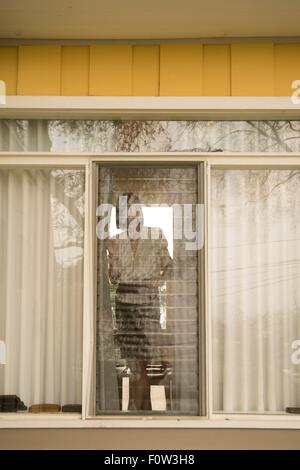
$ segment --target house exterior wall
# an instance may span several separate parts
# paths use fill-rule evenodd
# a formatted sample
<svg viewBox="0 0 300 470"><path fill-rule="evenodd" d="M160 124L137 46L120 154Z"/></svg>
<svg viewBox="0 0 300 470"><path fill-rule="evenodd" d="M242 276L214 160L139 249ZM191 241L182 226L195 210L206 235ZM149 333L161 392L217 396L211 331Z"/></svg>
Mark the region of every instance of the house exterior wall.
<svg viewBox="0 0 300 470"><path fill-rule="evenodd" d="M176 44L149 45L102 45L80 46L42 45L0 47L0 79L5 81L8 95L81 96L258 96L289 96L291 92L291 82L300 78L300 44L274 44L270 43L244 44L229 45ZM112 449L116 446L121 449L300 449L300 430L274 429L136 429L100 429L0 429L0 449Z"/></svg>
<svg viewBox="0 0 300 470"><path fill-rule="evenodd" d="M226 450L235 449L299 449L300 430L291 430L239 429L137 429L130 429L47 429L16 429L0 430L0 449L103 449L107 450L136 449L197 449L201 450L222 449Z"/></svg>
<svg viewBox="0 0 300 470"><path fill-rule="evenodd" d="M6 81L7 95L100 96L288 96L292 94L291 82L300 78L300 43L235 43L233 44L182 44L136 45L125 44L113 45L69 46L57 45L25 45L0 47L0 79Z"/></svg>

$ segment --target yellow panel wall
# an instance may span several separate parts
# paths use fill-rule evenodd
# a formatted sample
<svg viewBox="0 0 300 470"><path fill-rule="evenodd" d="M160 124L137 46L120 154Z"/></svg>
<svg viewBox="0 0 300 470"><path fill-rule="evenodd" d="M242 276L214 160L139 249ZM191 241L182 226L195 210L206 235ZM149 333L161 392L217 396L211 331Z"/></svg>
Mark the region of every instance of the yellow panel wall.
<svg viewBox="0 0 300 470"><path fill-rule="evenodd" d="M300 80L300 44L275 44L275 96L282 96L291 95L294 90L291 87L292 82L295 80Z"/></svg>
<svg viewBox="0 0 300 470"><path fill-rule="evenodd" d="M232 81L231 86L233 96L270 96L274 95L274 45L270 43L264 44L231 44L231 63Z"/></svg>
<svg viewBox="0 0 300 470"><path fill-rule="evenodd" d="M203 45L203 95L208 96L230 96L231 92L231 64L230 45Z"/></svg>
<svg viewBox="0 0 300 470"><path fill-rule="evenodd" d="M40 45L38 46L19 46L19 53L18 69L17 82L17 95L60 95L61 59L61 46L57 45Z"/></svg>
<svg viewBox="0 0 300 470"><path fill-rule="evenodd" d="M132 46L128 45L97 45L90 48L90 82L89 93L90 95L107 96L113 95L120 96L128 96L132 94Z"/></svg>
<svg viewBox="0 0 300 470"><path fill-rule="evenodd" d="M202 94L202 74L203 68L202 45L200 44L187 45L173 44L165 44L160 46L160 96L181 96L179 95L193 96Z"/></svg>
<svg viewBox="0 0 300 470"><path fill-rule="evenodd" d="M8 95L20 95L137 96L291 96L291 81L300 80L300 43L290 44L256 43L235 43L230 45L185 44L137 45L102 45L80 46L40 45L4 46L0 48L0 80L5 81Z"/></svg>
<svg viewBox="0 0 300 470"><path fill-rule="evenodd" d="M132 79L132 94L136 96L155 96L159 95L159 63L160 57L159 50L159 46L150 46L133 46Z"/></svg>
<svg viewBox="0 0 300 470"><path fill-rule="evenodd" d="M89 95L89 46L83 46L75 47L71 46L62 47L61 80L61 95L82 96Z"/></svg>
<svg viewBox="0 0 300 470"><path fill-rule="evenodd" d="M6 91L6 95L17 95L17 81L18 59L18 47L0 47L0 80L5 81Z"/></svg>

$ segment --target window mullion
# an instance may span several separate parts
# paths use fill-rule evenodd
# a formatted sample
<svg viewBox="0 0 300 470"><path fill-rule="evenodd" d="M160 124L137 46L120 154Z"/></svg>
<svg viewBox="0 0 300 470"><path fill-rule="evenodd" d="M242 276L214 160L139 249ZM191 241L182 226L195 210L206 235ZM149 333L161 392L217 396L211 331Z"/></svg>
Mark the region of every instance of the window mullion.
<svg viewBox="0 0 300 470"><path fill-rule="evenodd" d="M89 415L93 413L94 393L93 394L95 375L94 343L95 329L94 321L95 315L95 300L94 271L95 267L94 258L95 234L94 225L96 205L95 180L94 167L91 160L86 165L86 177L85 224L85 232L84 281L84 302L83 325L83 346L82 399L82 419L86 419Z"/></svg>

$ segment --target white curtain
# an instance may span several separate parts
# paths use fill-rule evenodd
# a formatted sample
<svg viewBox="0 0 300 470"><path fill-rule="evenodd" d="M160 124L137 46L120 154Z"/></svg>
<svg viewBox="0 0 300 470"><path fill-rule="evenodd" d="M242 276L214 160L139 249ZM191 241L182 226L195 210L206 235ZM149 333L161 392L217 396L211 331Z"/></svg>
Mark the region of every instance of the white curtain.
<svg viewBox="0 0 300 470"><path fill-rule="evenodd" d="M77 404L81 402L82 321L83 267L83 209L84 176L81 170L21 169L1 169L0 174L0 338L6 345L6 365L0 365L0 393L18 395L26 405L46 403L67 404Z"/></svg>
<svg viewBox="0 0 300 470"><path fill-rule="evenodd" d="M293 342L300 339L300 291L299 287L300 269L300 176L297 170L216 170L212 171L211 232L211 248L212 270L211 274L213 333L213 384L214 410L228 412L284 412L288 406L300 406L300 365L293 361Z"/></svg>

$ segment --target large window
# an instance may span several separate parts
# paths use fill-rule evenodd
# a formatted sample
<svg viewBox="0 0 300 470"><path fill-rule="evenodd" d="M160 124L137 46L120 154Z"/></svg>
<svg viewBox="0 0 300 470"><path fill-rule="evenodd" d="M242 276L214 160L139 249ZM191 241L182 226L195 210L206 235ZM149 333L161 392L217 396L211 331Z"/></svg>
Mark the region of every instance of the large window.
<svg viewBox="0 0 300 470"><path fill-rule="evenodd" d="M155 424L160 422L197 426L239 425L240 421L262 425L300 426L300 291L298 287L300 259L300 138L298 121L169 121L76 119L72 120L8 120L0 121L0 427L12 422L36 426L37 420L50 420L60 426L109 426L128 425L147 426L153 416Z"/></svg>
<svg viewBox="0 0 300 470"><path fill-rule="evenodd" d="M0 424L7 421L7 412L17 412L13 419L36 420L36 413L48 420L48 413L55 412L55 420L87 426L124 422L148 423L147 418L188 420L197 425L217 426L219 418L228 424L244 418L264 421L270 415L286 425L299 425L300 397L300 293L298 284L300 260L300 157L288 156L286 164L273 157L231 156L189 153L170 157L157 155L108 154L73 156L20 156L3 156L0 165Z"/></svg>

